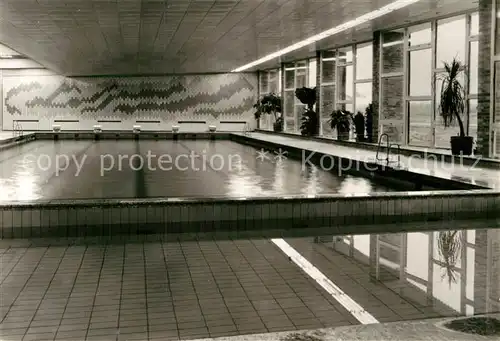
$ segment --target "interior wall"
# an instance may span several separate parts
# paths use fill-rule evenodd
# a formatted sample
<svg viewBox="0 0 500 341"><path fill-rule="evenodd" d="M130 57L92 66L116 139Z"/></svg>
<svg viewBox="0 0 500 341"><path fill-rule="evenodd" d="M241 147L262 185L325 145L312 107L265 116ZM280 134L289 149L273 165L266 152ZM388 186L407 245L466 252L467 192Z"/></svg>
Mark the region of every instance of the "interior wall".
<svg viewBox="0 0 500 341"><path fill-rule="evenodd" d="M210 74L204 75L181 75L150 77L111 77L69 78L52 74L45 70L3 70L2 79L2 113L4 130L12 130L14 121L19 122L24 131L51 130L53 125L60 125L62 130L92 130L94 125L101 125L103 130L120 130L131 131L134 125L140 125L142 130L170 131L173 125L179 125L181 131L207 131L209 125L216 125L219 131L239 131L244 129L245 123L254 125L253 106L257 97L257 75L253 73Z"/></svg>

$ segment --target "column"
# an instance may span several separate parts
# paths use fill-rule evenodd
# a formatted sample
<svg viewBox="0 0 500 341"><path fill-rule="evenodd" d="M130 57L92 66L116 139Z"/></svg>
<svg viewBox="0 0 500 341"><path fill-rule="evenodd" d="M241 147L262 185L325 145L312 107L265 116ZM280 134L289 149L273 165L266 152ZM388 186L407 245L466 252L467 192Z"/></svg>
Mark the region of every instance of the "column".
<svg viewBox="0 0 500 341"><path fill-rule="evenodd" d="M373 118L372 125L372 140L368 142L376 143L378 139L379 115L379 107L380 85L380 59L381 39L381 35L379 31L375 31L373 34L373 65L372 80L373 84L372 89Z"/></svg>
<svg viewBox="0 0 500 341"><path fill-rule="evenodd" d="M478 63L479 67L478 74L478 133L477 148L480 154L484 156L490 156L492 147L491 145L492 137L490 134L492 129L490 116L491 116L491 103L493 99L491 95L492 60L492 29L493 25L492 21L493 5L493 0L479 0L479 59Z"/></svg>

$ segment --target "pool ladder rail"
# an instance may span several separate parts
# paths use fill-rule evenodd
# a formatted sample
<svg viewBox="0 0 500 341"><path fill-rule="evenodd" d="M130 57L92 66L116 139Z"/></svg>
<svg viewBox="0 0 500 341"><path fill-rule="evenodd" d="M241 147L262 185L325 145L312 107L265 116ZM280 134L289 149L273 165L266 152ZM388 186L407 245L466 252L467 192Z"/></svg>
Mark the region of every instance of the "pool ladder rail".
<svg viewBox="0 0 500 341"><path fill-rule="evenodd" d="M387 133L384 133L380 136L377 147L376 159L377 163L380 161L385 161L385 166L389 166L389 164L394 164L395 162L395 168L401 169L401 158L400 160L401 153L401 149L399 144L393 143L391 145L389 137ZM391 160L390 155L390 154L392 147L396 147L397 151L397 160ZM386 138L385 141L386 141L385 145L386 151L385 158L380 156L384 136Z"/></svg>
<svg viewBox="0 0 500 341"><path fill-rule="evenodd" d="M15 137L24 135L23 134L23 129L21 125L18 121L14 120L13 123L13 130L12 128L13 136Z"/></svg>

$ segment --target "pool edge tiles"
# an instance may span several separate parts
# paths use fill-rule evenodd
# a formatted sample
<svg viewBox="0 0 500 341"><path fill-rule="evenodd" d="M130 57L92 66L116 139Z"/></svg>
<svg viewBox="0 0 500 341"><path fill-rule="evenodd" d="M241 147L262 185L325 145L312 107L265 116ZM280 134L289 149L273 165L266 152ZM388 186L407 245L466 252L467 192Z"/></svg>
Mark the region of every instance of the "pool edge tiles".
<svg viewBox="0 0 500 341"><path fill-rule="evenodd" d="M366 195L294 196L283 198L255 198L227 199L223 198L197 199L184 198L76 200L46 200L42 202L13 202L0 205L1 238L71 237L177 233L187 232L192 233L226 231L263 231L267 229L290 229L328 227L334 232L340 234L348 234L350 226L365 224L364 230L357 233L371 233L370 224L382 224L410 222L443 221L455 219L496 219L500 217L500 192L491 190L476 190L474 191L448 191L375 193Z"/></svg>

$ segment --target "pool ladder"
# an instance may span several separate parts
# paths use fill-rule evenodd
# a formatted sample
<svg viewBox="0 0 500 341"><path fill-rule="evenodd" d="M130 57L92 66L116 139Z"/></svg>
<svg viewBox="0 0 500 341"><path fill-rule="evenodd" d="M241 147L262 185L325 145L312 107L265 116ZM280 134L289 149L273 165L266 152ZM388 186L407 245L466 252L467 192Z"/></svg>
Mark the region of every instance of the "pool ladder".
<svg viewBox="0 0 500 341"><path fill-rule="evenodd" d="M13 127L12 132L13 130L13 135L14 137L18 136L22 136L23 134L23 130L21 124L16 120L14 120L13 123Z"/></svg>
<svg viewBox="0 0 500 341"><path fill-rule="evenodd" d="M398 144L391 144L390 141L389 137L387 133L383 133L380 137L378 142L377 149L376 158L377 162L380 161L385 161L385 166L387 166L391 163L396 163L396 167L399 168L401 164L400 158L401 152L400 145ZM391 160L390 157L390 152L392 147L396 147L397 149L397 160ZM383 139L385 136L386 140L385 146L386 150L385 158L379 156L382 148Z"/></svg>

